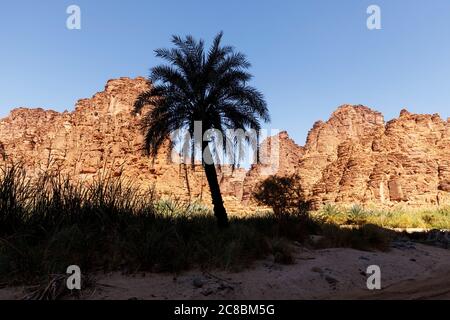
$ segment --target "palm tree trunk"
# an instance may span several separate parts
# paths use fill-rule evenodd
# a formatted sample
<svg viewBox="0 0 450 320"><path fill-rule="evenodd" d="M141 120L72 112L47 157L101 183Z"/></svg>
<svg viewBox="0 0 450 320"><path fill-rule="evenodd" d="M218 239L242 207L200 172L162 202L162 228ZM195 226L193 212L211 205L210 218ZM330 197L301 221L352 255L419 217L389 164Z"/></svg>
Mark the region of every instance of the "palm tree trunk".
<svg viewBox="0 0 450 320"><path fill-rule="evenodd" d="M203 164L210 190L214 209L214 213L217 219L218 225L221 229L228 227L229 223L227 213L223 203L223 201L217 176L216 168L213 161L209 161L204 159L212 159L211 153L208 142L203 142L203 149L204 155Z"/></svg>

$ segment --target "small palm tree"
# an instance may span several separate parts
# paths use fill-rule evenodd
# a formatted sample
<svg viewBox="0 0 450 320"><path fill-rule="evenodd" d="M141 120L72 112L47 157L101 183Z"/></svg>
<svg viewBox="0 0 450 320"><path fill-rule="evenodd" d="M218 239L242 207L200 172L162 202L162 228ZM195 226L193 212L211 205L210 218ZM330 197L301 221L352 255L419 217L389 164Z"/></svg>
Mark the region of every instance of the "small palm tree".
<svg viewBox="0 0 450 320"><path fill-rule="evenodd" d="M195 40L192 36L185 37L173 36L172 41L176 48L169 49L159 49L155 51L157 57L165 60L170 64L157 66L152 69L149 79L152 85L148 91L141 94L135 103L135 112L140 112L144 106L150 106L152 110L143 117L143 125L145 129L145 146L150 155L155 157L160 148L169 138L174 131L185 130L189 133L191 146L202 146L202 162L210 189L214 208L214 213L221 228L228 226L228 219L226 210L224 206L217 175L216 167L217 163L205 159L214 159L213 154L215 150L211 145L211 141L194 141L194 125L201 122L202 136L210 130L217 130L225 135L226 129L252 129L258 132L261 128L260 121L268 122L270 119L266 103L262 94L254 88L248 85L248 81L253 77L246 70L251 66L243 53L235 52L233 47L227 46L221 46L222 32L215 37L212 47L205 53L204 42ZM175 146L171 143L171 149ZM235 159L235 155L230 155Z"/></svg>

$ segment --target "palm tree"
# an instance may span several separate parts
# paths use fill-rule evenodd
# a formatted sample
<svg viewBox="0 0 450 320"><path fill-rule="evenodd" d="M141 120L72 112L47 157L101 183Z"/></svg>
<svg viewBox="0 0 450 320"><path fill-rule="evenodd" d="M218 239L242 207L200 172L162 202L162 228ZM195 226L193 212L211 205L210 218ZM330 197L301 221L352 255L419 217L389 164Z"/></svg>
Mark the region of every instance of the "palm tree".
<svg viewBox="0 0 450 320"><path fill-rule="evenodd" d="M226 129L238 129L260 131L261 127L260 121L270 122L267 106L262 93L247 84L252 77L246 70L251 66L244 54L237 52L230 46L221 46L222 32L216 36L212 45L207 53L204 48L204 40L197 41L191 36L184 37L173 36L172 41L175 47L171 49L159 49L155 51L157 57L166 60L169 64L153 67L149 77L150 89L139 96L135 103L135 113L140 112L144 106L151 106L150 110L143 118L143 126L145 130L145 146L150 155L155 157L159 149L169 138L174 131L185 130L189 133L192 154L195 146L202 147L202 162L211 193L215 215L221 228L228 226L228 219L226 210L224 206L217 175L213 154L216 150L211 147L211 141L199 141L193 137L195 124L199 122L202 124L202 137L209 130L217 130L225 135ZM171 149L175 145L170 143Z"/></svg>

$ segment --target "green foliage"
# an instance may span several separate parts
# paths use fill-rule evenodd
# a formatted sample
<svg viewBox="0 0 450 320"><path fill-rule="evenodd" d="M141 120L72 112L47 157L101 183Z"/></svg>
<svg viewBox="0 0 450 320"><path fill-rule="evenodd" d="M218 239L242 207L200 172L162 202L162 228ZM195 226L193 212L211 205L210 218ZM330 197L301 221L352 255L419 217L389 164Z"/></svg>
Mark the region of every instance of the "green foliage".
<svg viewBox="0 0 450 320"><path fill-rule="evenodd" d="M344 209L331 205L327 205L313 215L326 222L339 225L357 225L372 224L387 228L412 228L435 229L450 229L450 208L416 209L394 208L390 210L368 210L358 205L354 205L349 209Z"/></svg>
<svg viewBox="0 0 450 320"><path fill-rule="evenodd" d="M323 214L327 216L336 216L340 214L341 214L341 210L336 206L334 205L328 204L324 206L322 210L323 210Z"/></svg>
<svg viewBox="0 0 450 320"><path fill-rule="evenodd" d="M325 222L331 223L344 224L345 222L345 218L341 210L337 206L329 204L326 204L320 211L316 213L316 216L321 220Z"/></svg>
<svg viewBox="0 0 450 320"><path fill-rule="evenodd" d="M386 240L378 231L367 228L357 231L349 231L311 219L308 215L296 214L284 216L281 221L275 214L264 214L242 218L230 218L230 228L220 230L211 211L198 203L187 204L171 199L159 199L152 190L142 192L123 179L104 175L87 184L76 183L56 173L44 173L35 180L28 180L19 165L5 167L0 177L1 203L0 219L2 223L0 231L0 282L11 285L44 283L52 275L64 274L68 265L79 265L86 274L92 271L120 271L132 273L140 271L163 272L179 272L193 268L238 270L250 266L255 260L272 256L276 263L295 263L293 242L305 244L310 234L321 234L325 237L319 246L347 246L364 249L373 248L385 248Z"/></svg>
<svg viewBox="0 0 450 320"><path fill-rule="evenodd" d="M284 239L291 241L301 241L306 238L305 222L298 217L290 217L285 225L280 226L273 215L264 215L242 219L231 219L230 229L219 230L214 217L209 209L198 203L187 204L171 199L159 199L152 190L141 192L130 183L120 178L104 175L86 184L76 183L58 174L44 173L35 180L28 179L19 165L6 166L0 176L1 202L0 218L2 222L0 233L0 283L18 284L40 282L48 275L64 273L67 266L75 264L87 272L95 270L136 272L140 271L167 272L177 272L194 267L236 269L249 265L255 260L271 255L278 257L288 254L277 246L271 245L273 239ZM288 260L280 257L280 262Z"/></svg>
<svg viewBox="0 0 450 320"><path fill-rule="evenodd" d="M142 119L146 134L145 139L145 146L152 156L156 156L159 149L172 133L185 128L190 133L195 131L195 121L202 121L203 133L211 129L220 130L225 137L227 129L249 129L260 130L262 122L266 122L270 120L266 101L259 91L248 84L252 76L248 71L250 64L244 54L235 51L234 47L222 45L223 32L216 36L210 49L206 51L203 39L199 41L190 36L185 37L173 36L172 41L174 47L170 49L156 49L156 57L164 60L168 63L153 67L149 79L153 84L148 91L141 94L135 104L135 111L140 113L145 106L152 106L152 110ZM232 152L231 159L241 160L240 150L231 150L227 148L224 152ZM245 137L241 137L242 141L235 141L237 145L245 142ZM194 145L201 143L192 136Z"/></svg>
<svg viewBox="0 0 450 320"><path fill-rule="evenodd" d="M368 214L361 206L357 205L353 205L348 212L347 223L349 224L362 225L366 223Z"/></svg>

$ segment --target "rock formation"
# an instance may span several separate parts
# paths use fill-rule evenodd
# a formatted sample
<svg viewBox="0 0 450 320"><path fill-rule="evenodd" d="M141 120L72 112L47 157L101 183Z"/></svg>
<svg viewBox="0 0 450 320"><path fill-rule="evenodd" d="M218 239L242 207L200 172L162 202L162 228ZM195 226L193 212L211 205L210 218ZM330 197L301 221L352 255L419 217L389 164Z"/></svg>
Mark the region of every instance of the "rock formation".
<svg viewBox="0 0 450 320"><path fill-rule="evenodd" d="M140 124L141 116L132 114L134 101L139 94L148 88L148 82L143 78L132 79L122 78L109 81L104 91L96 94L90 99L82 99L76 104L75 111L61 113L39 109L31 109L19 108L12 111L8 117L0 121L0 153L10 160L23 163L28 172L31 176L50 169L56 169L76 179L85 180L104 174L122 175L130 179L138 186L144 188L154 187L160 194L178 198L182 200L203 200L208 204L210 197L206 179L200 166L194 167L171 163L168 148L163 148L156 159L151 159L144 154L143 145L143 136ZM236 207L234 196L242 188L236 185L236 179L242 183L245 173L240 170L231 171L226 168L220 178L223 188L229 196L225 198L232 208Z"/></svg>
<svg viewBox="0 0 450 320"><path fill-rule="evenodd" d="M380 113L363 106L343 105L335 112L327 122L317 122L309 133L305 147L300 150L296 147L290 147L288 153L303 153L298 161L285 160L284 156L279 158L290 163L284 165L291 167L303 180L303 189L307 191L305 197L312 201L316 208L328 203L391 205L401 203L417 206L450 204L450 143L450 122L442 119L437 115L424 115L410 114L407 110L402 110L399 118L385 123L383 117ZM252 178L261 168L256 165L247 176ZM280 170L279 174L284 175L286 170ZM287 140L280 138L281 143Z"/></svg>
<svg viewBox="0 0 450 320"><path fill-rule="evenodd" d="M403 203L417 206L450 204L450 122L442 119L437 115L418 115L402 110L399 118L386 123L381 114L366 107L345 105L336 110L327 122L316 122L310 132L304 147L297 145L285 131L262 142L264 164L253 165L248 172L242 169L223 168L219 176L228 209L240 213L251 210L251 194L256 184L271 174L285 175L295 173L301 176L306 198L312 201L316 208L328 203L389 205ZM199 199L207 203L211 202L202 167L171 163L168 149L164 148L154 161L143 153L143 137L139 124L141 117L132 115L132 107L137 95L148 88L148 82L143 78L121 78L108 82L104 91L96 94L92 98L80 100L73 112L59 112L20 108L13 110L8 117L0 121L0 162L7 160L22 161L30 175L49 169L57 169L77 179L88 179L102 174L105 170L131 179L141 187L154 186L160 194L174 196L187 200ZM277 150L275 154L266 150Z"/></svg>

